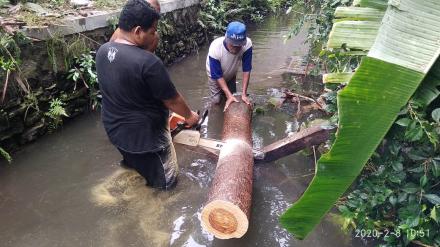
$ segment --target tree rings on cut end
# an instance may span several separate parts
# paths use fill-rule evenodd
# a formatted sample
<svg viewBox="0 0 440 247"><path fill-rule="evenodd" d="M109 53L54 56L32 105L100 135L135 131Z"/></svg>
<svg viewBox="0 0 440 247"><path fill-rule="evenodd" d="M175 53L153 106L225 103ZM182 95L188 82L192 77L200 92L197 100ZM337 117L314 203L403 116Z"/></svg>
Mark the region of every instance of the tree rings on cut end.
<svg viewBox="0 0 440 247"><path fill-rule="evenodd" d="M214 200L205 206L202 211L201 217L202 227L209 232L213 234L220 239L241 238L248 230L249 221L245 213L237 206L230 202L221 200Z"/></svg>

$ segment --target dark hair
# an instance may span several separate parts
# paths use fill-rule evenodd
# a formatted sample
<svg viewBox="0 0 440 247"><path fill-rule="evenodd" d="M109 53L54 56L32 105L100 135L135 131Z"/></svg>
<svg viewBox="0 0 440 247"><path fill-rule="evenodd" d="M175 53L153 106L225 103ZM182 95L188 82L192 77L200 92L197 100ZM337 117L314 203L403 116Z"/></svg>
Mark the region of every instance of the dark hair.
<svg viewBox="0 0 440 247"><path fill-rule="evenodd" d="M143 29L146 30L150 28L156 20L159 20L160 14L148 3L144 0L129 0L124 7L121 12L119 20L119 28L125 31L130 31L137 26L139 26Z"/></svg>

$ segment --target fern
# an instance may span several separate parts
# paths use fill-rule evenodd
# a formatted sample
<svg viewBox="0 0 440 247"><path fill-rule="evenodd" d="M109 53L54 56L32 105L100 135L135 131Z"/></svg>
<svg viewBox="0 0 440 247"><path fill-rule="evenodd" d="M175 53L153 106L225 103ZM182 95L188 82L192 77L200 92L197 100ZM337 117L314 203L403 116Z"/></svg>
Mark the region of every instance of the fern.
<svg viewBox="0 0 440 247"><path fill-rule="evenodd" d="M64 116L68 117L68 116L63 106L65 105L61 100L57 98L58 99L52 99L50 103L49 115L53 118L56 118Z"/></svg>
<svg viewBox="0 0 440 247"><path fill-rule="evenodd" d="M49 111L44 114L52 119L52 121L49 127L50 131L57 129L61 124L62 126L63 121L62 117L68 117L68 115L65 110L64 107L65 103L60 100L61 99L55 98L57 99L52 99L50 102L50 106Z"/></svg>

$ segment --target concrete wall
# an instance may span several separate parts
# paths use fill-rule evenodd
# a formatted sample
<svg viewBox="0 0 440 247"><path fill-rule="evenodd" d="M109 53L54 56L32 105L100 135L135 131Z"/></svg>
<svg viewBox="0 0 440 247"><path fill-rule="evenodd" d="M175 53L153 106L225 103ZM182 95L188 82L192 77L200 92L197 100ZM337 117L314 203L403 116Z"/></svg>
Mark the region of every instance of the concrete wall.
<svg viewBox="0 0 440 247"><path fill-rule="evenodd" d="M0 146L8 151L15 150L25 143L32 141L53 130L53 121L47 114L51 100L56 98L62 100L69 116L63 121L69 121L82 113L91 110L89 96L90 90L86 88L82 82L75 83L71 80L66 79L74 51L70 50L75 45L81 44L94 50L109 39L113 31L108 25L108 20L119 14L119 10L109 13L100 13L87 18L78 18L66 21L70 23L62 27L56 26L41 28L23 28L24 32L31 37L45 40L21 46L22 77L26 79L31 88L31 93L25 93L12 78L9 84L5 103L0 106ZM197 23L200 6L198 0L168 0L161 1L162 17L159 27L161 33L161 40L156 54L163 59L164 63L170 64L197 50L199 46L206 42L205 30ZM0 89L4 86L5 74L0 75Z"/></svg>

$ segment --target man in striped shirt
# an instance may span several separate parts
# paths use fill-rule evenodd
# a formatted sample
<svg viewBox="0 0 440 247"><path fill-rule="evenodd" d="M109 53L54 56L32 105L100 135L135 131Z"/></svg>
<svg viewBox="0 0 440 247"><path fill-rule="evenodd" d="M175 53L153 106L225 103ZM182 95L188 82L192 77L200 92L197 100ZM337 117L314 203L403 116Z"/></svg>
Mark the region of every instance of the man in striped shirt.
<svg viewBox="0 0 440 247"><path fill-rule="evenodd" d="M250 104L250 100L247 96L247 92L252 66L252 43L251 39L246 37L246 26L240 22L235 21L228 24L225 36L217 38L211 43L208 54L206 64L206 68L209 81L210 95L212 103L219 104L222 100L222 98L227 98L224 109L225 111L232 102L238 102L238 101L233 94L236 92L236 75L240 64L242 65L243 77L242 92L241 97L243 102Z"/></svg>

